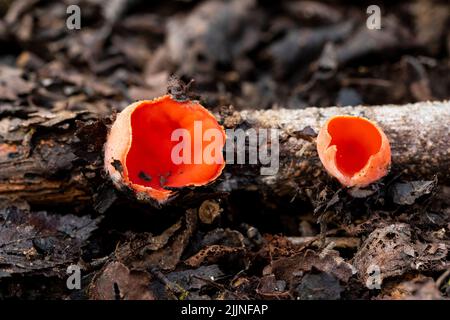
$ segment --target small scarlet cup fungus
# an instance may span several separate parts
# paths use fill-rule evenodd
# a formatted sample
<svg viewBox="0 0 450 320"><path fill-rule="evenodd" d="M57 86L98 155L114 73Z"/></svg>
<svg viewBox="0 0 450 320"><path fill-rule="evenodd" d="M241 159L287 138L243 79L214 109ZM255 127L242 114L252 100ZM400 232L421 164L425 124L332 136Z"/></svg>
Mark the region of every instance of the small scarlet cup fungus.
<svg viewBox="0 0 450 320"><path fill-rule="evenodd" d="M317 150L321 161L328 173L338 179L343 186L350 187L364 187L378 180L387 174L391 161L391 153L388 139L383 131L373 122L365 118L353 116L340 115L329 118L320 130L317 139Z"/></svg>
<svg viewBox="0 0 450 320"><path fill-rule="evenodd" d="M182 101L176 100L168 95L151 100L138 101L128 106L118 115L112 126L107 138L104 157L105 167L115 185L120 188L126 186L132 189L139 200L152 200L161 205L176 193L175 189L191 186L203 186L215 180L221 173L225 165L222 152L226 137L223 129L212 114L197 102L186 100ZM197 159L203 159L202 155L209 144L214 144L219 147L214 150L221 150L215 156L216 161L186 161L181 163L173 160L173 149L181 143L173 140L173 132L180 129L194 138L181 141L182 146L189 149L189 153L185 155ZM213 139L204 139L212 141L208 144L203 142L203 134L209 129L218 130L220 136ZM194 135L201 135L200 139Z"/></svg>

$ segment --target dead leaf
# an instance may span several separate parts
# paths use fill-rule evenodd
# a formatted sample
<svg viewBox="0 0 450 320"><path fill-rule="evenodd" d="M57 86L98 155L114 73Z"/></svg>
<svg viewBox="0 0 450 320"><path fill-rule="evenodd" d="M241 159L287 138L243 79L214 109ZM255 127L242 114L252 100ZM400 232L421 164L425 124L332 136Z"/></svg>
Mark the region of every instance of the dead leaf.
<svg viewBox="0 0 450 320"><path fill-rule="evenodd" d="M259 13L254 0L238 0L228 2L216 1L210 1L199 4L187 17L176 16L168 20L166 42L169 55L172 61L179 64L181 73L191 74L202 72L207 77L206 70L214 70L216 63L229 63L233 61L233 56L250 50L256 46L259 38L257 35L261 19L257 19ZM195 81L201 82L200 76ZM240 28L245 24L246 28Z"/></svg>
<svg viewBox="0 0 450 320"><path fill-rule="evenodd" d="M326 272L316 273L309 273L304 276L301 280L295 291L296 291L298 295L298 299L303 300L335 300L340 299L341 293L344 290L341 286L338 279Z"/></svg>
<svg viewBox="0 0 450 320"><path fill-rule="evenodd" d="M271 265L271 270L277 279L285 280L291 287L297 282L296 279L300 277L306 272L310 272L314 268L317 270L328 273L341 281L346 282L350 279L355 272L353 266L340 257L338 252L333 250L329 250L320 254L319 254L312 250L305 250L307 251L289 257L281 258L272 262Z"/></svg>
<svg viewBox="0 0 450 320"><path fill-rule="evenodd" d="M228 261L233 261L241 258L245 255L246 251L244 248L223 246L219 245L211 245L201 250L197 253L184 261L185 264L192 267L197 267L203 264L214 264L224 259Z"/></svg>
<svg viewBox="0 0 450 320"><path fill-rule="evenodd" d="M18 69L9 67L5 65L0 65L0 100L8 100L13 101L17 99L21 95L30 93L33 88L33 84L27 81L22 78L22 71Z"/></svg>
<svg viewBox="0 0 450 320"><path fill-rule="evenodd" d="M358 276L365 285L373 266L380 270L380 281L382 282L384 278L400 275L410 269L416 252L411 242L411 227L406 224L401 223L397 224L393 224L383 228L379 228L375 230L370 234L354 257L353 264L358 271Z"/></svg>
<svg viewBox="0 0 450 320"><path fill-rule="evenodd" d="M0 272L3 276L17 274L24 274L28 273L49 275L65 275L67 266L72 263L76 263L81 254L81 247L96 228L100 219L93 219L88 216L79 217L69 214L62 215L52 214L42 211L35 212L13 206L9 206L0 210Z"/></svg>
<svg viewBox="0 0 450 320"><path fill-rule="evenodd" d="M407 300L440 300L443 298L442 295L438 289L435 282L432 278L419 275L412 280L404 281L400 283L389 289L388 295L383 297L384 299Z"/></svg>
<svg viewBox="0 0 450 320"><path fill-rule="evenodd" d="M265 299L285 299L290 297L290 293L286 289L286 282L283 280L277 280L273 274L267 275L262 277L259 285L257 289L256 288L256 293Z"/></svg>
<svg viewBox="0 0 450 320"><path fill-rule="evenodd" d="M437 181L433 180L431 181L414 181L403 183L396 183L391 187L389 191L392 197L394 203L401 205L412 205L419 198L424 195L431 193L436 185Z"/></svg>
<svg viewBox="0 0 450 320"><path fill-rule="evenodd" d="M212 230L204 235L199 243L195 247L194 251L197 251L208 246L215 245L220 245L232 247L245 247L245 238L239 231L226 228L227 229L219 228L216 229Z"/></svg>
<svg viewBox="0 0 450 320"><path fill-rule="evenodd" d="M169 228L159 236L154 236L150 234L135 234L132 239L123 244L117 248L115 254L118 260L133 269L144 270L150 267L156 267L163 270L173 270L179 262L180 258L190 239L196 227L197 221L197 211L191 209L186 211L186 215L175 224Z"/></svg>
<svg viewBox="0 0 450 320"><path fill-rule="evenodd" d="M152 279L150 275L146 272L141 271L129 270L126 266L119 262L111 262L104 267L94 278L88 288L88 294L90 299L99 300L154 300L155 298L149 288L149 285Z"/></svg>
<svg viewBox="0 0 450 320"><path fill-rule="evenodd" d="M202 266L196 269L189 269L181 271L173 272L166 275L168 279L180 285L187 290L199 290L208 285L208 281L216 281L225 275L220 269L218 265L209 265L207 266Z"/></svg>
<svg viewBox="0 0 450 320"><path fill-rule="evenodd" d="M428 270L436 271L445 269L446 266L445 261L447 254L447 249L445 244L439 244L435 243L429 244L413 241L413 233L410 226L404 223L398 223L374 230L367 238L353 258L353 264L358 271L358 278L365 284L373 271L378 269L381 283L386 278L403 275L407 272L415 270Z"/></svg>

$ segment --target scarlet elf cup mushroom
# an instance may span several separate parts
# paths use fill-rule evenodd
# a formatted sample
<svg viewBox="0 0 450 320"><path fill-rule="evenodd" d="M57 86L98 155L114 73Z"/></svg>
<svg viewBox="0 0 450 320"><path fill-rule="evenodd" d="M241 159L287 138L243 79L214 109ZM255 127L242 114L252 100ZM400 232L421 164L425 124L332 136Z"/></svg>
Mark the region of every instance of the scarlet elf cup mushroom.
<svg viewBox="0 0 450 320"><path fill-rule="evenodd" d="M329 118L321 128L317 138L317 150L321 161L328 173L338 179L341 184L347 187L364 187L380 179L388 173L391 161L391 153L389 141L382 129L375 123L367 119L360 117L343 115L340 115Z"/></svg>
<svg viewBox="0 0 450 320"><path fill-rule="evenodd" d="M155 99L139 101L132 104L119 113L111 128L106 141L104 158L106 170L114 183L119 188L128 187L133 191L138 199L155 201L160 204L167 202L176 193L175 189L192 186L202 186L210 183L219 177L225 165L222 152L226 137L225 132L211 113L197 102L188 100L184 101L175 100L169 94Z"/></svg>

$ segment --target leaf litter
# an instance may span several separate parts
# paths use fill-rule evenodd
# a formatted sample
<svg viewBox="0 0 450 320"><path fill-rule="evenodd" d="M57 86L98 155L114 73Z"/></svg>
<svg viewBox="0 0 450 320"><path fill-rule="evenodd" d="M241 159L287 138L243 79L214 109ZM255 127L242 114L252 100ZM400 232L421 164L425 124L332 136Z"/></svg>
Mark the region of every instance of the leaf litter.
<svg viewBox="0 0 450 320"><path fill-rule="evenodd" d="M86 24L78 32L65 32L64 2L24 0L0 3L0 161L25 155L37 144L39 160L27 166L26 178L28 189L20 192L37 193L32 204L4 203L0 212L0 291L5 298L18 296L10 284L21 285L22 295L32 298L77 298L64 291L38 291L31 283L64 286L67 266L78 263L87 274L82 299L349 299L356 298L391 299L436 299L449 297L448 283L450 232L450 193L448 187L431 178L427 181L404 181L398 176L389 185L367 190L349 190L356 199L330 181L328 186L311 186L311 202L273 200L268 207L246 206L255 193L251 191L234 195L239 206L233 205L227 196L221 195L184 208L169 208L160 212L134 204L107 183L94 192L93 205L86 205L85 193L75 185L57 185L62 194L50 205L41 202L46 189L55 185L50 176L45 178L45 185L35 184L50 169L56 176L66 176L70 168L83 168L74 173L75 181L104 179L92 170L101 163L102 142L111 120L87 122L86 112L108 117L134 100L164 94L169 77L174 73L188 82L195 78L195 90L210 110L274 107L301 108L309 106L402 104L421 100L449 98L448 36L444 32L450 13L440 1L416 1L410 5L384 4L392 14L385 21L385 33L373 33L363 26L366 16L359 8L338 1L332 4L321 2L261 3L251 0L162 3L146 9L137 1L89 1L82 4ZM375 265L380 269L381 289L368 289L367 284ZM14 180L0 162L2 186L14 187ZM294 134L312 140L315 134L306 129ZM61 133L56 144L49 137L54 130Z"/></svg>

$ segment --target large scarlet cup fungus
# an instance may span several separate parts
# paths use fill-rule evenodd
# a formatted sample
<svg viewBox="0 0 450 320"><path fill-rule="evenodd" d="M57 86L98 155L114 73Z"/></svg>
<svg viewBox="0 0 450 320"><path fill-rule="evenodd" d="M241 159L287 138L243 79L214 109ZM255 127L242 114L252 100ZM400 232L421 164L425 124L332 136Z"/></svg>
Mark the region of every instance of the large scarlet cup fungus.
<svg viewBox="0 0 450 320"><path fill-rule="evenodd" d="M138 199L147 199L162 204L172 197L176 193L173 189L191 186L203 186L215 180L221 173L225 165L222 152L214 156L219 160L212 163L207 161L177 162L172 158L173 148L181 143L171 139L174 131L181 129L194 138L183 142L185 147L189 147L189 155L196 159L203 159L202 154L209 144L216 144L221 151L225 143L225 132L211 113L198 103L188 100L182 101L174 100L169 94L159 98L135 102L127 107L117 116L108 135L105 147L105 167L115 185L120 188L126 186L132 189ZM209 129L219 130L219 141L203 142L203 133ZM200 137L194 137L198 133L200 123Z"/></svg>
<svg viewBox="0 0 450 320"><path fill-rule="evenodd" d="M343 186L350 187L364 187L378 180L387 174L391 161L391 153L388 139L382 130L373 122L365 118L353 116L340 115L329 118L320 130L317 139L317 150L321 161L328 173L338 179Z"/></svg>

